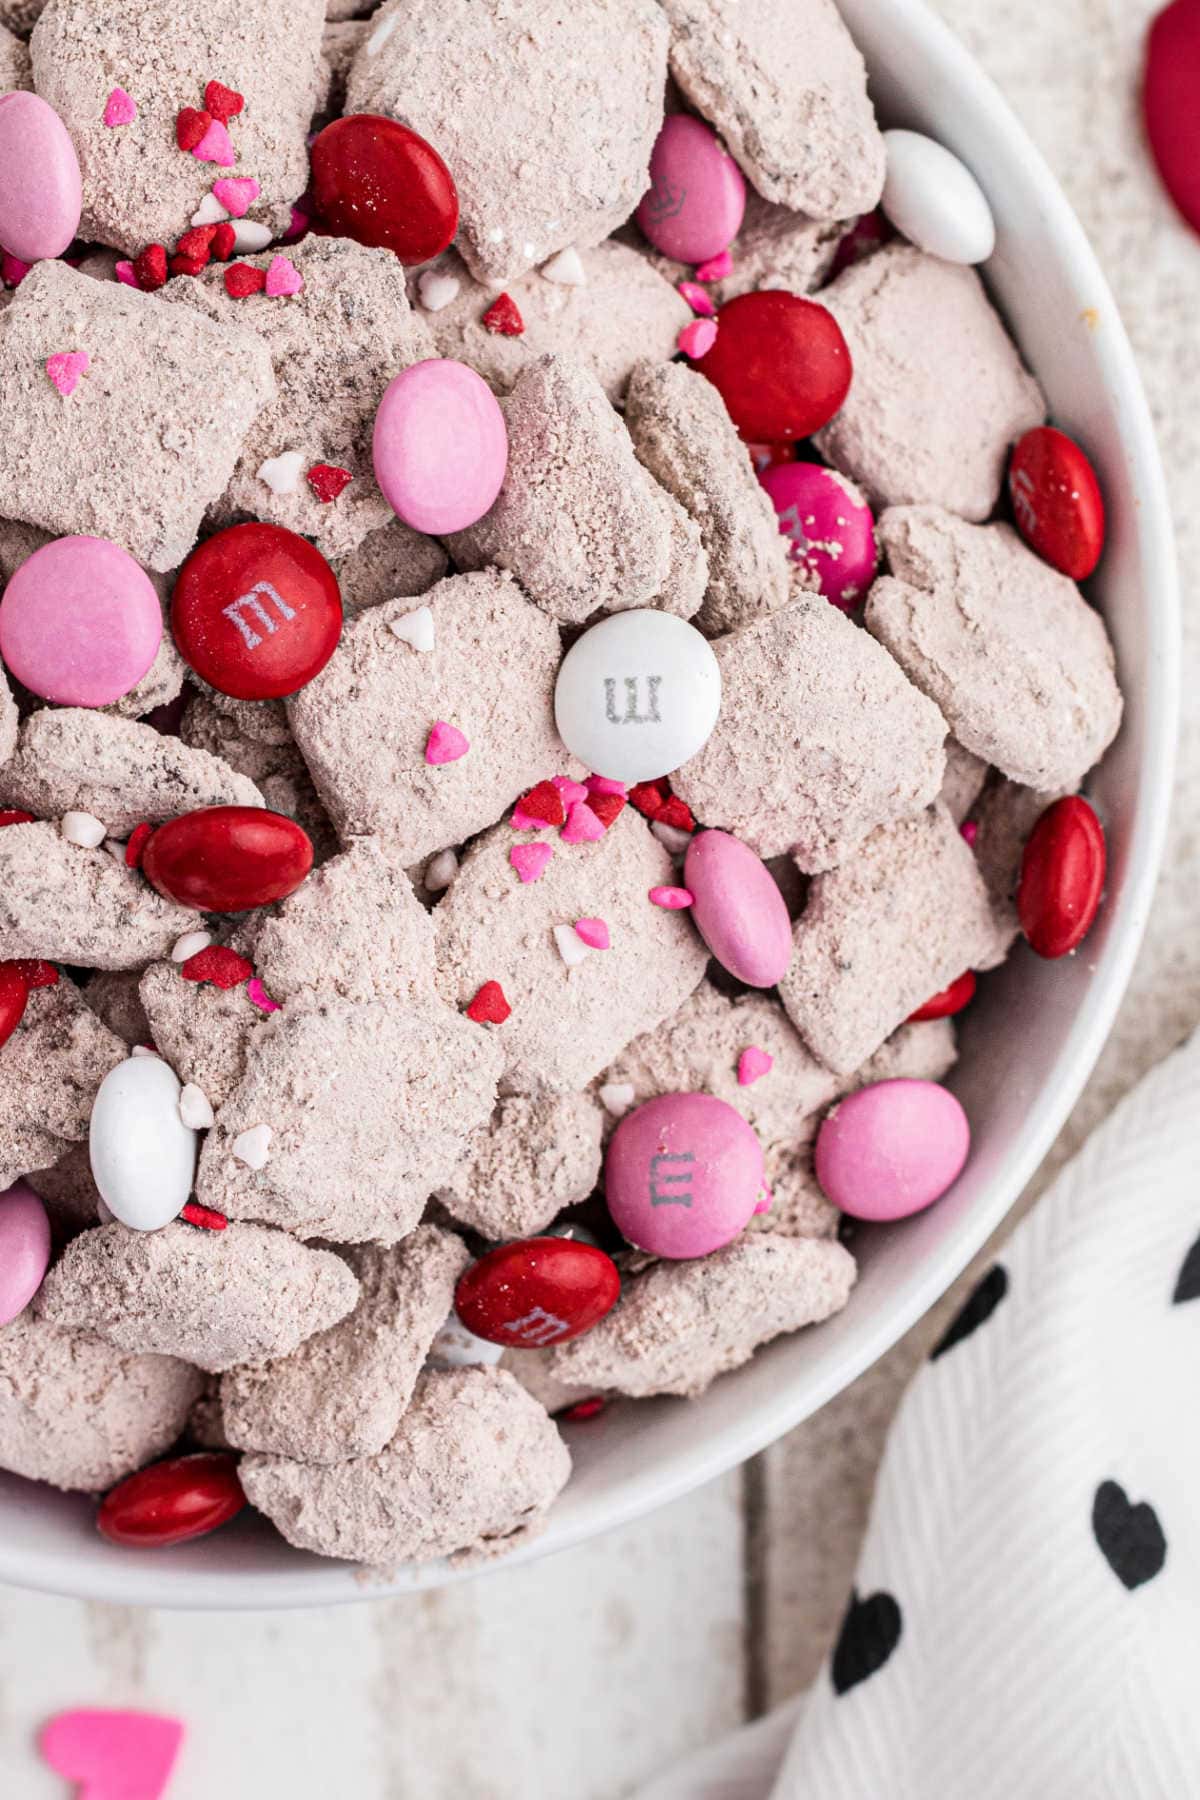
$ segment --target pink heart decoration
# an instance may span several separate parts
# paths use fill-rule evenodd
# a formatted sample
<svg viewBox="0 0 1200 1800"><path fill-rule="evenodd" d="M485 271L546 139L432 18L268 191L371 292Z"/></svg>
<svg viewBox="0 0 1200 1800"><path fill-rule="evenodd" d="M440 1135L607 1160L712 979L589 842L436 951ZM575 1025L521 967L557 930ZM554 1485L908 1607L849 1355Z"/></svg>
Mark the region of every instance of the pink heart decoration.
<svg viewBox="0 0 1200 1800"><path fill-rule="evenodd" d="M213 119L199 142L193 147L192 154L197 160L213 163L223 167L232 167L236 161L236 156L226 125L219 120Z"/></svg>
<svg viewBox="0 0 1200 1800"><path fill-rule="evenodd" d="M85 351L72 352L62 352L51 355L46 362L46 372L51 382L64 397L73 393L82 375L86 373L90 365L90 357Z"/></svg>
<svg viewBox="0 0 1200 1800"><path fill-rule="evenodd" d="M739 1086L748 1086L769 1072L774 1067L774 1058L757 1046L750 1046L742 1051L739 1060L737 1074Z"/></svg>
<svg viewBox="0 0 1200 1800"><path fill-rule="evenodd" d="M212 194L232 217L243 217L261 191L259 183L252 177L223 177L213 183Z"/></svg>
<svg viewBox="0 0 1200 1800"><path fill-rule="evenodd" d="M0 256L0 277L6 286L16 287L33 266L5 251Z"/></svg>
<svg viewBox="0 0 1200 1800"><path fill-rule="evenodd" d="M123 126L133 122L137 116L137 107L130 95L120 87L115 87L108 97L103 116L104 125L111 128Z"/></svg>
<svg viewBox="0 0 1200 1800"><path fill-rule="evenodd" d="M285 255L275 255L267 268L265 294L270 297L281 297L294 295L301 292L304 286L303 279L296 267Z"/></svg>
<svg viewBox="0 0 1200 1800"><path fill-rule="evenodd" d="M139 285L132 262L128 260L123 259L117 261L114 272L117 280L124 284L138 289Z"/></svg>
<svg viewBox="0 0 1200 1800"><path fill-rule="evenodd" d="M510 850L509 859L521 882L527 884L540 879L553 853L553 846L545 842L515 844Z"/></svg>
<svg viewBox="0 0 1200 1800"><path fill-rule="evenodd" d="M571 805L561 835L563 842L573 844L597 841L605 835L605 826L585 801L577 801Z"/></svg>
<svg viewBox="0 0 1200 1800"><path fill-rule="evenodd" d="M184 1736L184 1726L180 1720L150 1713L102 1709L75 1709L58 1714L47 1722L39 1737L39 1750L46 1763L67 1780L79 1784L77 1800L158 1800L164 1794Z"/></svg>
<svg viewBox="0 0 1200 1800"><path fill-rule="evenodd" d="M425 760L428 765L439 765L458 760L469 751L469 741L459 729L444 721L437 721L430 730L425 749Z"/></svg>

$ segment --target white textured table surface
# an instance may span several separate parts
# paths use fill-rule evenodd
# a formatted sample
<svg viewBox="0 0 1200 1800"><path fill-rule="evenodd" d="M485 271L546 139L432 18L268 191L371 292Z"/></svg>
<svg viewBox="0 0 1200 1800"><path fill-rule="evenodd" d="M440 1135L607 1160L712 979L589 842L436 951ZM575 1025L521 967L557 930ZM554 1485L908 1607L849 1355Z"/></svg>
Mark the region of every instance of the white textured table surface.
<svg viewBox="0 0 1200 1800"><path fill-rule="evenodd" d="M953 1299L852 1390L751 1466L634 1527L532 1568L498 1573L446 1593L320 1613L217 1617L139 1613L0 1590L0 1794L7 1800L62 1800L63 1784L37 1764L32 1735L45 1715L71 1704L135 1704L182 1714L190 1734L170 1792L172 1800L256 1800L283 1794L306 1800L614 1800L659 1766L811 1681L843 1605L882 1437L904 1380L935 1334ZM1200 864L1200 722L1188 702L1200 675L1200 632L1187 573L1200 564L1200 242L1180 227L1158 189L1137 130L1136 90L1142 37L1157 0L936 0L940 10L1000 82L1054 166L1100 253L1124 313L1151 397L1175 502L1185 589L1185 715L1176 819L1150 934L1117 1030L1050 1164L1068 1154L1114 1101L1200 1020L1200 945L1192 896Z"/></svg>

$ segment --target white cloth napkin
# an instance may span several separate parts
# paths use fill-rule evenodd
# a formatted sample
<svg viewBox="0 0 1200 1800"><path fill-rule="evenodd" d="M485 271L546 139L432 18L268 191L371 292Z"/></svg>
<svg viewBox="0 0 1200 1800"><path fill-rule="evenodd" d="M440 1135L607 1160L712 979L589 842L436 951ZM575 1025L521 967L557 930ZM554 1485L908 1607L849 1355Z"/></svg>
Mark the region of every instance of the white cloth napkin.
<svg viewBox="0 0 1200 1800"><path fill-rule="evenodd" d="M656 1780L637 1800L1151 1800L1191 1800L1200 1795L1200 1033L1119 1106L1016 1232L909 1390L891 1432L851 1601L833 1654L810 1694Z"/></svg>

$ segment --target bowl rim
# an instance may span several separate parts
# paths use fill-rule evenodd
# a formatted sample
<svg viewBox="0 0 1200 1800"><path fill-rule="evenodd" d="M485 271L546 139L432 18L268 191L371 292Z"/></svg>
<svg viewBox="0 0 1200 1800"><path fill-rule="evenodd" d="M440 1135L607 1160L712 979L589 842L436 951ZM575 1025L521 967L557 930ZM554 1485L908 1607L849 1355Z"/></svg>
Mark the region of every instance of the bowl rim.
<svg viewBox="0 0 1200 1800"><path fill-rule="evenodd" d="M617 1491L568 1515L553 1513L543 1533L487 1567L512 1568L567 1549L672 1502L762 1450L846 1388L898 1341L944 1292L997 1226L1038 1168L1074 1106L1109 1034L1143 938L1165 845L1172 794L1180 694L1180 610L1172 517L1148 402L1117 306L1090 243L1054 174L994 82L925 0L869 0L901 18L913 52L960 94L977 130L993 135L1026 184L1036 187L1042 220L1061 246L1062 257L1095 298L1097 358L1112 394L1120 400L1124 449L1138 482L1137 561L1153 600L1147 612L1144 745L1139 764L1127 877L1103 951L1056 1062L1055 1081L1045 1084L1029 1109L1022 1138L985 1194L905 1284L886 1313L860 1334L852 1352L832 1359L789 1395L786 1386L718 1430L700 1433L668 1462L637 1469ZM213 1568L188 1554L202 1544L150 1557L137 1552L80 1557L77 1545L31 1550L0 1539L0 1579L16 1586L89 1600L200 1610L278 1609L342 1603L419 1591L471 1578L481 1566L420 1565L376 1581L352 1564L325 1561L282 1546L287 1558L265 1568ZM844 0L847 13L869 1Z"/></svg>

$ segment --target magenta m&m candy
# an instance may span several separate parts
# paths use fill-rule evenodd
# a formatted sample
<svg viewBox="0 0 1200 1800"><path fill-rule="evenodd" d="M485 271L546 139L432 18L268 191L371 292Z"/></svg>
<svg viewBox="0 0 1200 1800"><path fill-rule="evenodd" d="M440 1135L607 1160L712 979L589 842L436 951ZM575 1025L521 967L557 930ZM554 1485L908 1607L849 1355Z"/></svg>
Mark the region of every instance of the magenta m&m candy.
<svg viewBox="0 0 1200 1800"><path fill-rule="evenodd" d="M0 657L15 676L36 695L63 705L92 707L109 704L130 692L151 666L162 639L162 615L158 595L143 569L124 549L104 538L68 535L40 547L14 572L0 600Z"/></svg>
<svg viewBox="0 0 1200 1800"><path fill-rule="evenodd" d="M80 218L82 189L80 167L70 135L55 109L33 92L19 91L0 95L0 248L26 264L61 255L75 238Z"/></svg>
<svg viewBox="0 0 1200 1800"><path fill-rule="evenodd" d="M751 987L768 988L778 983L790 963L793 945L791 925L785 901L769 870L755 853L734 836L719 830L705 830L692 838L684 861L684 886L692 895L691 918L714 957L726 970Z"/></svg>
<svg viewBox="0 0 1200 1800"><path fill-rule="evenodd" d="M878 557L873 514L864 496L844 475L814 463L793 462L761 469L759 479L775 509L781 533L789 539L789 558L817 579L822 595L842 610L851 612L861 603L873 579Z"/></svg>
<svg viewBox="0 0 1200 1800"><path fill-rule="evenodd" d="M605 1163L606 1200L615 1225L630 1244L670 1260L704 1256L735 1239L764 1200L762 1150L754 1131L734 1108L708 1093L672 1093L648 1102L622 1118L608 1148Z"/></svg>
<svg viewBox="0 0 1200 1800"><path fill-rule="evenodd" d="M685 263L698 264L724 251L736 236L742 222L746 200L745 181L740 169L711 128L698 118L685 114L667 116L650 155L650 186L634 215L646 239L666 256Z"/></svg>
<svg viewBox="0 0 1200 1800"><path fill-rule="evenodd" d="M437 536L467 528L485 515L496 501L507 471L508 441L503 413L487 384L468 365L449 359L428 359L405 370L386 387L375 418L373 441L374 472L383 494L401 520L416 530Z"/></svg>
<svg viewBox="0 0 1200 1800"><path fill-rule="evenodd" d="M466 1270L456 1288L455 1310L462 1323L480 1339L516 1348L541 1348L568 1341L592 1328L612 1309L620 1295L620 1277L613 1259L593 1244L572 1238L547 1235L503 1244L485 1254Z"/></svg>
<svg viewBox="0 0 1200 1800"><path fill-rule="evenodd" d="M966 1161L970 1142L969 1126L961 1104L946 1088L928 1080L896 1079L864 1087L836 1104L817 1131L814 1169L823 1192L840 1210L857 1219L881 1222L898 1220L919 1212L941 1197L956 1179Z"/></svg>
<svg viewBox="0 0 1200 1800"><path fill-rule="evenodd" d="M40 1288L49 1262L51 1243L49 1221L43 1201L22 1179L0 1194L0 1326L6 1325L21 1313Z"/></svg>

